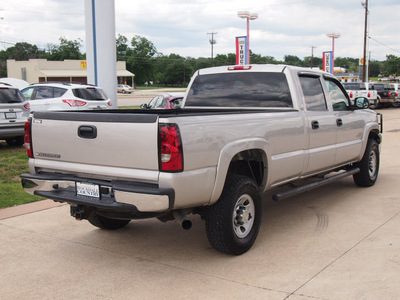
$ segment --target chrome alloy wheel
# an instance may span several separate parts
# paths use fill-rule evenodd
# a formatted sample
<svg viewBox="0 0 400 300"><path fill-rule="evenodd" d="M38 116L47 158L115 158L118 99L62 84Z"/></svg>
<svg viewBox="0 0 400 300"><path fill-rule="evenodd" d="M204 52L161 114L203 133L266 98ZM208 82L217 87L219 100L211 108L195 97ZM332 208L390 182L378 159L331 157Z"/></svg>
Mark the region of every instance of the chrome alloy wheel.
<svg viewBox="0 0 400 300"><path fill-rule="evenodd" d="M243 194L237 201L233 213L233 228L235 233L237 237L241 238L245 238L249 233L253 226L255 214L255 205L253 200L251 196L247 194Z"/></svg>
<svg viewBox="0 0 400 300"><path fill-rule="evenodd" d="M368 165L368 169L369 175L371 179L375 179L376 175L377 167L378 162L376 153L375 151L371 151L369 157Z"/></svg>

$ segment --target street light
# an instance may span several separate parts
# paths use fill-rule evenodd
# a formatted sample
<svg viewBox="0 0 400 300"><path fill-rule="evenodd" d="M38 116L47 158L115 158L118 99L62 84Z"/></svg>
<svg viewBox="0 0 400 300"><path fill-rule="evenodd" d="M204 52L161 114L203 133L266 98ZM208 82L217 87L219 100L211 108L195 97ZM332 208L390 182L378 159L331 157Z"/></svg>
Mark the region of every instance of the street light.
<svg viewBox="0 0 400 300"><path fill-rule="evenodd" d="M328 33L327 36L331 38L332 38L332 73L334 76L334 57L335 59L334 52L334 40L340 37L341 36L340 34L332 33Z"/></svg>
<svg viewBox="0 0 400 300"><path fill-rule="evenodd" d="M258 18L258 13L250 13L247 11L240 11L239 13L238 11L238 16L243 19L246 19L247 21L247 52L248 64L250 64L250 50L249 45L250 45L249 41L250 37L249 30L249 22L250 20L254 20Z"/></svg>

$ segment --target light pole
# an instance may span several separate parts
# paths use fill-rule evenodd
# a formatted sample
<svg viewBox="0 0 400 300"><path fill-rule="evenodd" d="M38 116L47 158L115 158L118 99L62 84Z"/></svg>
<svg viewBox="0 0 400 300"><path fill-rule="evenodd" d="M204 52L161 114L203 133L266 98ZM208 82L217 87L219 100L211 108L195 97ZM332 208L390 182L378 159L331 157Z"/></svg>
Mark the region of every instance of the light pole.
<svg viewBox="0 0 400 300"><path fill-rule="evenodd" d="M250 38L249 27L250 20L254 20L258 18L258 13L250 13L247 11L240 11L239 13L238 11L238 16L243 19L246 19L247 21L247 52L248 64L250 64L250 45L249 40Z"/></svg>
<svg viewBox="0 0 400 300"><path fill-rule="evenodd" d="M369 12L368 7L368 0L365 0L367 1L361 3L362 5L365 9L365 19L364 38L364 42L363 61L363 71L362 80L363 82L367 82L368 72L367 72L369 64L369 63L367 60L367 37L369 33L368 32L368 16Z"/></svg>
<svg viewBox="0 0 400 300"><path fill-rule="evenodd" d="M326 35L331 38L332 38L332 73L334 76L334 58L335 60L334 51L334 40L340 37L342 35L334 33L330 33Z"/></svg>

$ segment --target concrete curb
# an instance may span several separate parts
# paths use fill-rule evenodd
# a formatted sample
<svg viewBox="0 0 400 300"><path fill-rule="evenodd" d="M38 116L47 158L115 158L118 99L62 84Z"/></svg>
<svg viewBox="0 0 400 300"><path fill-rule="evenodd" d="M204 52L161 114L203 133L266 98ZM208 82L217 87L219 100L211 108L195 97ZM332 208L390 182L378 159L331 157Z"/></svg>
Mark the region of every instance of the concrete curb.
<svg viewBox="0 0 400 300"><path fill-rule="evenodd" d="M66 203L58 203L51 200L40 200L42 201L33 202L26 204L11 207L0 209L0 220L2 220L18 216L32 213L38 211L45 210L56 207L66 205Z"/></svg>

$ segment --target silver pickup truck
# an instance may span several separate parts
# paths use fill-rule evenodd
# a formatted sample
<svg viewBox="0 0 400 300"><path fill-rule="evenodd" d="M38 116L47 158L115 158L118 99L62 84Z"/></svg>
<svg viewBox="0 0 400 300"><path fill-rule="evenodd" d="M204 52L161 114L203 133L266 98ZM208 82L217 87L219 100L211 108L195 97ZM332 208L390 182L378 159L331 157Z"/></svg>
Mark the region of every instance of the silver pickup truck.
<svg viewBox="0 0 400 300"><path fill-rule="evenodd" d="M350 175L358 186L373 186L378 177L381 136L381 120L375 112L368 109L368 99L358 98L353 106L343 86L330 74L295 67L279 65L251 65L247 66L227 66L204 69L196 71L188 87L181 109L167 110L121 110L70 112L35 112L26 127L25 145L29 156L30 174L22 174L22 184L27 192L57 201L70 203L71 215L78 219L86 219L95 226L105 229L117 229L126 225L133 219L156 217L163 221L178 219L185 229L191 228L190 214L200 214L205 221L208 239L214 248L224 253L239 255L250 249L256 239L261 223L261 198L262 192L297 181L302 183L295 188L283 189L272 197L278 200Z"/></svg>

